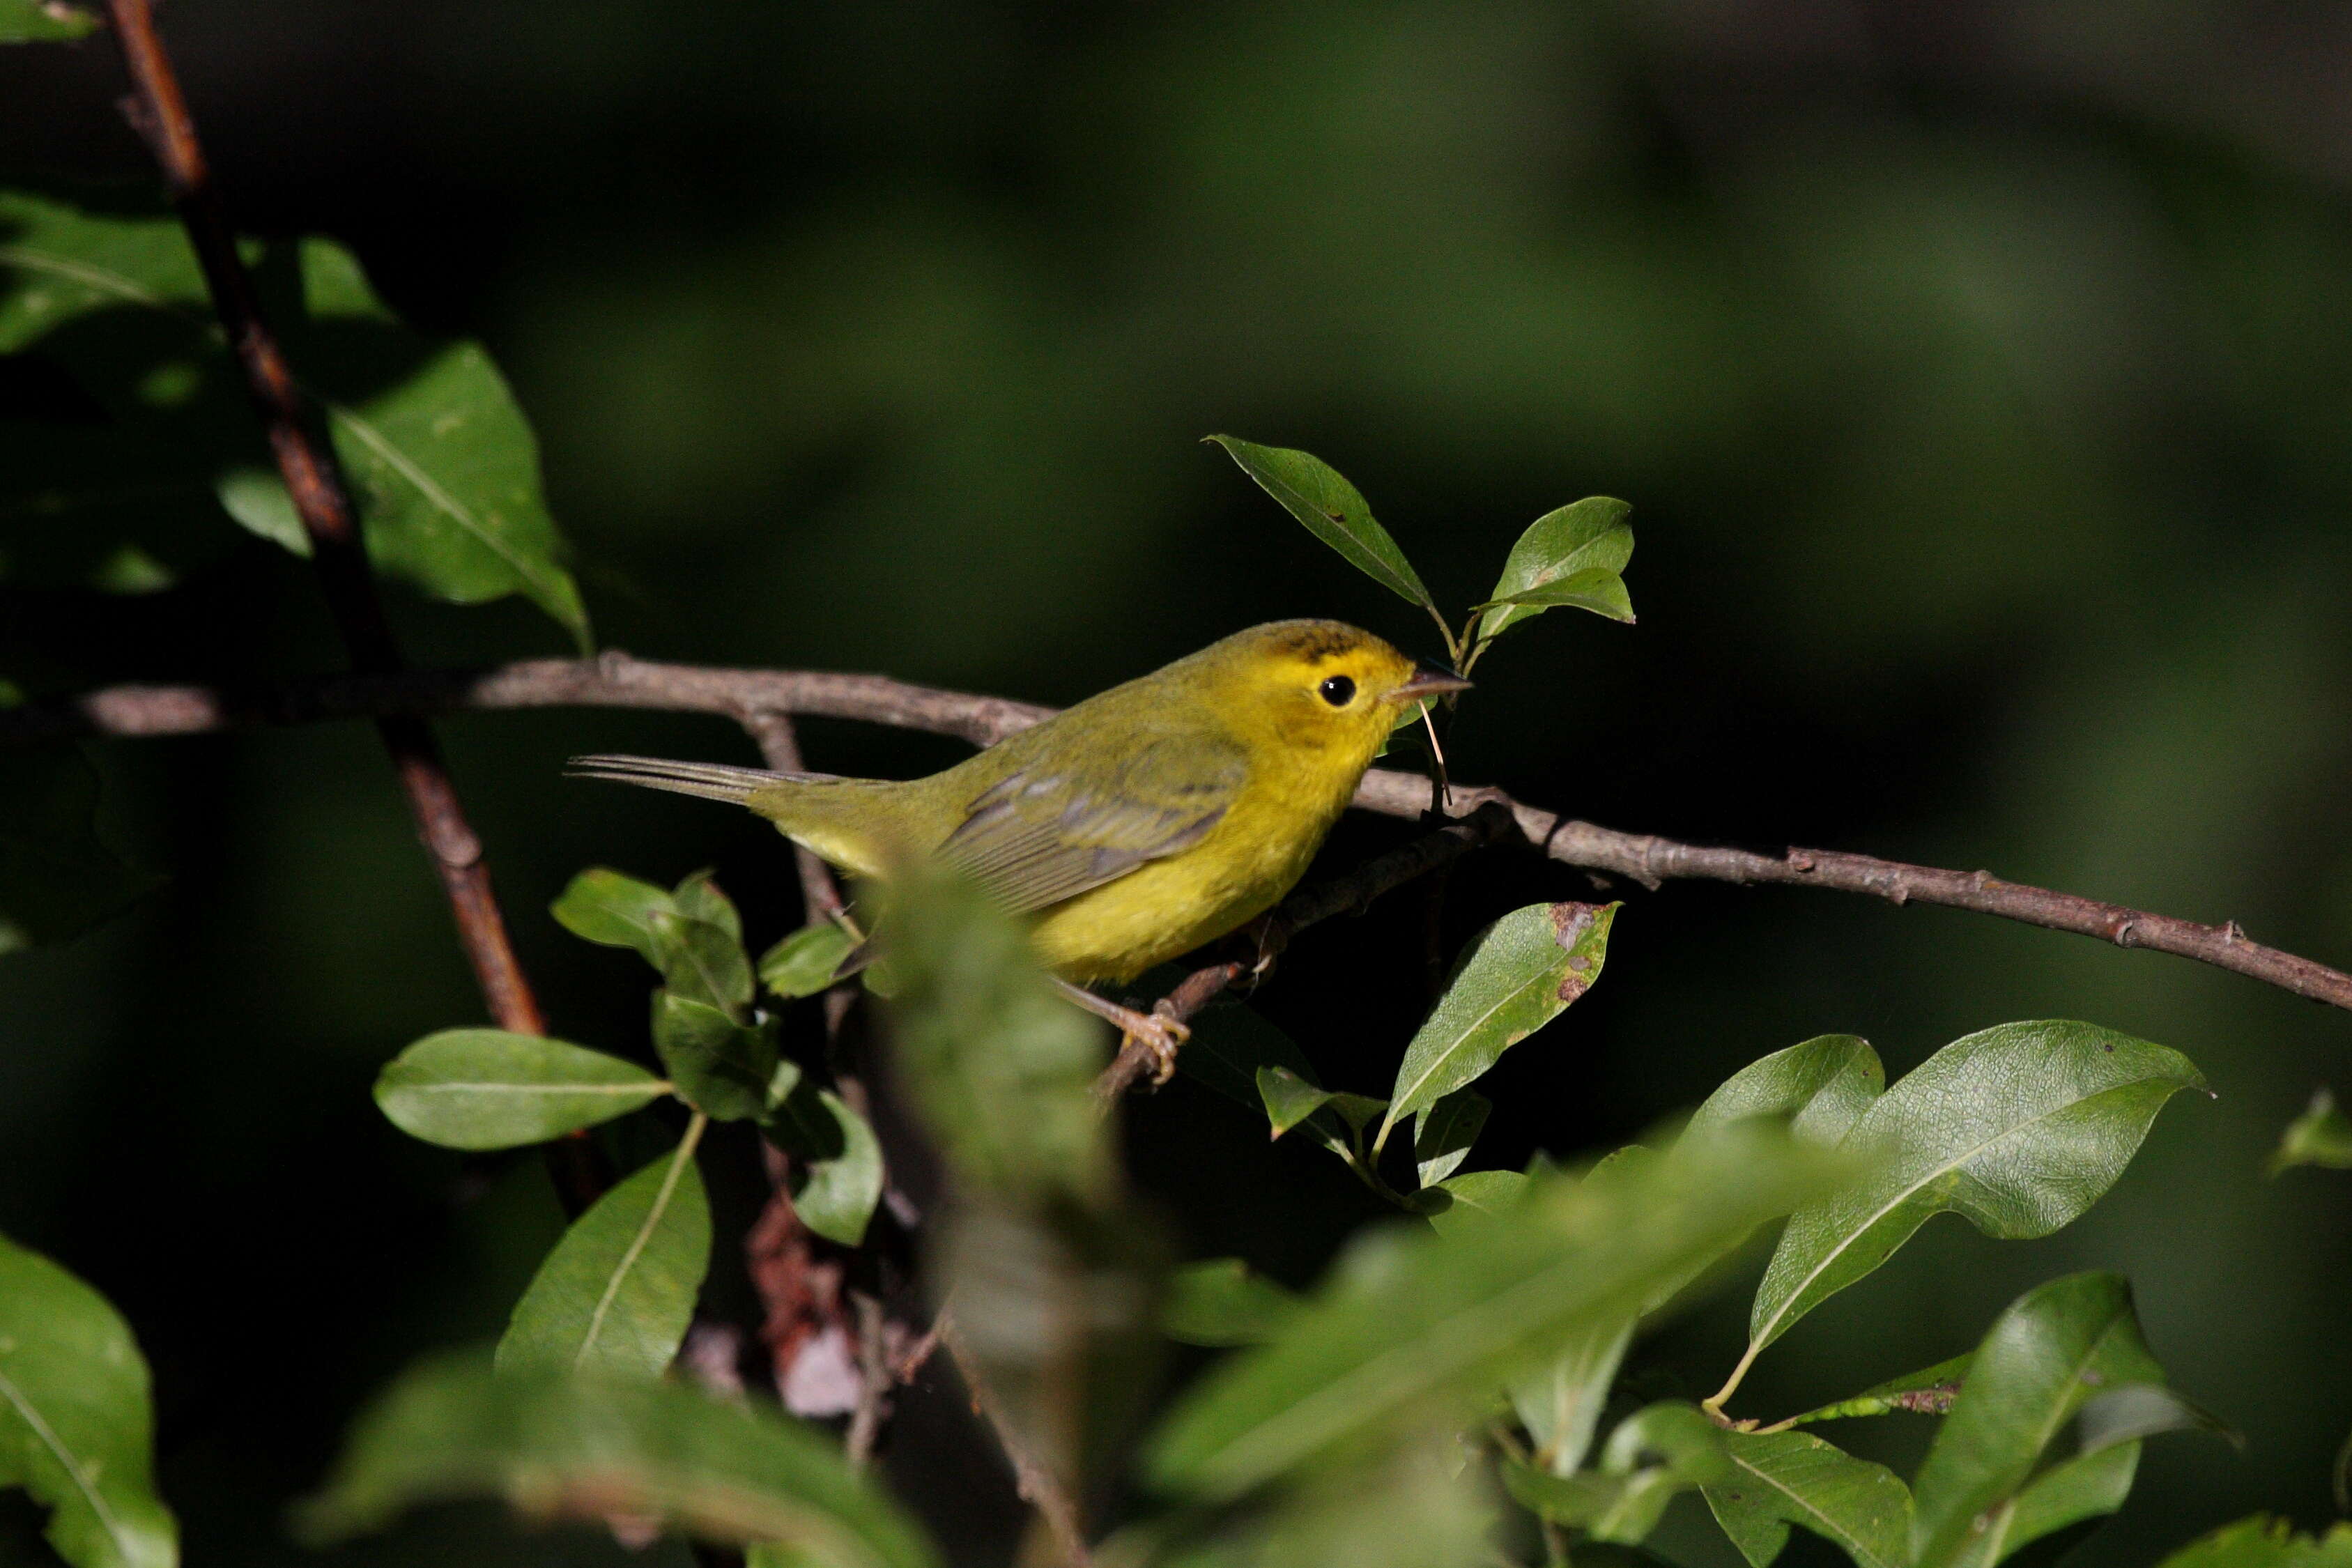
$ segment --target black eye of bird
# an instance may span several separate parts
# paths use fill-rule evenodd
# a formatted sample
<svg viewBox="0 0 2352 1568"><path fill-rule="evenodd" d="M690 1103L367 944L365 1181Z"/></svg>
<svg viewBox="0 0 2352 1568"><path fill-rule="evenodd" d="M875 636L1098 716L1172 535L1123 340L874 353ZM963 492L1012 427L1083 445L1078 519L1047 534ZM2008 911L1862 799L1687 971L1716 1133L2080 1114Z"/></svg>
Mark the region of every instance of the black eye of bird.
<svg viewBox="0 0 2352 1568"><path fill-rule="evenodd" d="M1323 680L1318 689L1322 699L1335 708L1346 707L1356 693L1356 682L1345 676L1335 676Z"/></svg>

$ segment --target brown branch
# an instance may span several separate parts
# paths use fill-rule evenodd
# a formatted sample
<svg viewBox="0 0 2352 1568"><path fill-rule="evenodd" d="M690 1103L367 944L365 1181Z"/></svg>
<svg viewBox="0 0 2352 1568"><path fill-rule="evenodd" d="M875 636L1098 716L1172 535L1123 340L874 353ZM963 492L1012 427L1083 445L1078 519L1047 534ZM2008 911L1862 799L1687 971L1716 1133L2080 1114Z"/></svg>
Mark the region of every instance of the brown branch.
<svg viewBox="0 0 2352 1568"><path fill-rule="evenodd" d="M109 0L113 26L133 89L124 110L149 146L202 268L215 307L310 547L320 587L355 668L366 675L397 675L404 665L378 597L362 542L359 517L330 447L309 418L292 370L264 316L148 0ZM514 1033L544 1034L543 1017L506 933L479 842L467 823L435 739L420 717L388 710L375 719L425 845L443 884L460 938L493 1019ZM583 1208L603 1185L583 1142L550 1146L550 1158L567 1202Z"/></svg>
<svg viewBox="0 0 2352 1568"><path fill-rule="evenodd" d="M939 1321L939 1336L977 1407L994 1431L1014 1473L1018 1495L1037 1510L1055 1540L1067 1568L1092 1568L1092 1558L1077 1505L1056 1476L1030 1454L1016 1434L963 1338L943 1307Z"/></svg>
<svg viewBox="0 0 2352 1568"><path fill-rule="evenodd" d="M280 689L241 691L199 686L122 686L0 711L0 745L76 736L142 737L196 733L388 713L421 714L551 707L616 707L710 713L741 723L744 713L761 710L851 719L958 736L984 746L1050 715L1050 708L919 687L869 675L740 669L663 664L614 653L591 661L533 660L482 670L342 677ZM2211 926L1969 872L1939 869L1831 851L1792 848L1779 856L1619 832L1524 805L1496 789L1455 785L1450 809L1460 816L1491 802L1510 811L1526 846L1571 867L1619 875L1654 889L1671 878L1812 887L1963 909L2197 960L2337 1007L2352 1008L2352 974L2253 942L2232 921ZM1425 777L1378 769L1366 774L1353 803L1360 809L1417 820L1428 802Z"/></svg>

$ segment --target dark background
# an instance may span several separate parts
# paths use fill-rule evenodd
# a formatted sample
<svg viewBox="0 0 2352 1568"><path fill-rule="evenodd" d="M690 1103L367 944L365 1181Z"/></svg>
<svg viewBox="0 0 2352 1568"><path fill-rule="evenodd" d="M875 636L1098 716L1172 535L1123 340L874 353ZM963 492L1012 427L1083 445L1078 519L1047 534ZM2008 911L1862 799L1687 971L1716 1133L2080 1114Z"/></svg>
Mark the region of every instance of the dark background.
<svg viewBox="0 0 2352 1568"><path fill-rule="evenodd" d="M845 5L180 0L163 16L232 204L248 228L341 237L414 320L488 341L533 418L604 642L666 658L848 668L1066 702L1258 619L1333 614L1433 653L1426 622L1323 551L1198 437L1215 430L1317 451L1358 482L1445 604L1477 600L1527 521L1589 492L1633 502L1635 629L1563 611L1516 631L1483 665L1453 740L1456 773L1628 830L1841 847L1972 868L2209 920L2325 959L2350 957L2352 359L2352 13L2326 5L1601 3L1584 6ZM102 750L113 829L171 882L137 911L64 947L0 959L0 1227L91 1278L128 1312L158 1372L163 1479L197 1563L309 1561L278 1527L365 1392L421 1348L493 1334L560 1220L536 1167L521 1163L460 1205L453 1159L404 1141L373 1111L365 1086L404 1042L481 1011L372 735L352 727ZM2079 1561L2135 1563L2254 1507L2324 1521L2331 1457L2352 1424L2352 1177L2261 1170L2279 1127L2347 1063L2352 1023L2240 978L1976 917L1811 892L1688 886L1630 898L1601 986L1500 1068L1484 1164L1591 1154L1695 1101L1738 1064L1821 1031L1864 1033L1899 1073L1958 1034L2011 1017L2085 1016L2186 1050L2220 1093L2174 1104L2115 1194L2054 1239L1998 1245L1948 1219L1766 1355L1738 1405L1779 1414L1966 1348L2017 1291L2074 1268L2123 1268L2177 1384L2247 1432L2244 1453L2184 1437L2152 1445L2135 1499ZM467 718L443 727L523 951L562 1034L638 1049L646 973L564 935L541 911L572 870L600 861L664 879L714 863L767 941L797 918L782 843L714 807L558 781L559 760L586 748L750 760L742 737L715 721L593 713ZM150 599L0 592L0 650L57 682L329 669L340 658L303 568L257 542ZM1195 1255L1238 1251L1301 1283L1369 1209L1335 1165L1181 1084L1132 1114L1135 1164ZM1331 1081L1380 1089L1422 1005L1414 903L1307 937L1265 997ZM0 163L21 170L139 175L110 47L0 51ZM898 1462L964 1562L1003 1561L1010 1508L992 1463L938 1404L910 1418ZM513 1537L488 1512L442 1510L331 1560L394 1564L607 1561L595 1536ZM562 651L556 630L517 605L463 612L397 598L413 655L441 663ZM1706 1394L1736 1355L1752 1269L1641 1353L1647 1392ZM1450 929L1584 885L1563 868L1495 861L1454 879ZM812 723L815 766L892 773L950 760L948 742ZM1693 1564L1731 1560L1686 1506L1658 1544ZM19 1500L0 1507L0 1561L44 1561ZM1363 822L1333 840L1341 864L1409 830ZM1907 1466L1922 1427L1852 1440Z"/></svg>

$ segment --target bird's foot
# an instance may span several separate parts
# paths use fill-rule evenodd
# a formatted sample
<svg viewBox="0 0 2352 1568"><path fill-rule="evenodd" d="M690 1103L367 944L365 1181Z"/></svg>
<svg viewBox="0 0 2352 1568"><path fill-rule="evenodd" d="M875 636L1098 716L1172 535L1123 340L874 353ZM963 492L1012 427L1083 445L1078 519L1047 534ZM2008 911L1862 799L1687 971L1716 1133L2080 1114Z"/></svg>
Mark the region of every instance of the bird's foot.
<svg viewBox="0 0 2352 1568"><path fill-rule="evenodd" d="M1164 999L1155 1005L1152 1013L1143 1013L1111 1001L1074 984L1057 979L1055 984L1070 1001L1120 1027L1124 1043L1130 1040L1139 1046L1151 1059L1153 1086L1162 1086L1172 1077L1177 1052L1191 1037L1190 1027L1175 1017L1171 1004Z"/></svg>

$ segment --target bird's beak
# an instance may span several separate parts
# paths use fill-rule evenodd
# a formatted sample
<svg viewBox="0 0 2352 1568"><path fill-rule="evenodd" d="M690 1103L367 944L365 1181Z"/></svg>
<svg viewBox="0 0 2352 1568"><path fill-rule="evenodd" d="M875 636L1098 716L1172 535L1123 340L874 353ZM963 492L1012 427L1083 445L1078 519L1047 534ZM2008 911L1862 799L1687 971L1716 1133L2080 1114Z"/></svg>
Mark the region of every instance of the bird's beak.
<svg viewBox="0 0 2352 1568"><path fill-rule="evenodd" d="M1470 689L1473 682L1433 662L1421 661L1410 679L1392 692L1392 699L1402 701L1416 700Z"/></svg>

